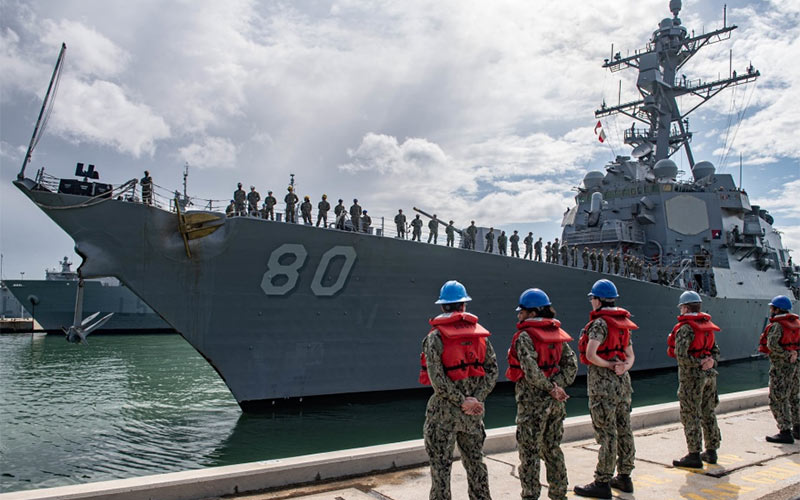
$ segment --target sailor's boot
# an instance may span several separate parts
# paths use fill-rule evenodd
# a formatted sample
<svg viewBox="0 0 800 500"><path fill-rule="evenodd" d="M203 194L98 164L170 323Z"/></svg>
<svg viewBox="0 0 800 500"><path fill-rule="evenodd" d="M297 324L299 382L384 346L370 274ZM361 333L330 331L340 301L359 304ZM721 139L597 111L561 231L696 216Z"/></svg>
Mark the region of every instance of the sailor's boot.
<svg viewBox="0 0 800 500"><path fill-rule="evenodd" d="M703 469L703 463L699 454L701 453L695 452L693 453L689 453L685 456L678 460L673 460L673 466L678 467L692 468Z"/></svg>
<svg viewBox="0 0 800 500"><path fill-rule="evenodd" d="M634 490L633 484L631 478L629 474L619 474L610 480L610 487L614 488L627 493L632 493Z"/></svg>
<svg viewBox="0 0 800 500"><path fill-rule="evenodd" d="M794 439L790 430L786 429L787 430L781 430L778 434L770 436L766 436L766 439L768 442L785 444L794 444Z"/></svg>
<svg viewBox="0 0 800 500"><path fill-rule="evenodd" d="M792 434L793 438L797 440L800 439L800 425L794 425L792 430Z"/></svg>
<svg viewBox="0 0 800 500"><path fill-rule="evenodd" d="M717 454L716 450L708 449L700 455L702 461L711 464L717 464Z"/></svg>
<svg viewBox="0 0 800 500"><path fill-rule="evenodd" d="M602 483L595 480L593 482L583 486L574 486L574 492L579 496L604 499L611 499L612 497L611 488L608 482Z"/></svg>

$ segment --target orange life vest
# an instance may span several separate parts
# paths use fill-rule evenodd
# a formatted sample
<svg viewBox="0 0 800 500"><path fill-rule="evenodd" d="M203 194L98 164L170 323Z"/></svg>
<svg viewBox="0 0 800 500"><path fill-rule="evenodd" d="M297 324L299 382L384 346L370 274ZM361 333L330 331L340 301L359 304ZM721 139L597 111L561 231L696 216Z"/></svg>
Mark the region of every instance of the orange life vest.
<svg viewBox="0 0 800 500"><path fill-rule="evenodd" d="M605 340L597 349L597 354L600 358L610 361L616 359L626 361L625 351L630 341L631 330L639 329L637 325L629 319L631 314L623 308L603 308L590 312L590 320L583 329L579 341L579 347L580 361L586 365L592 365L585 355L588 344L588 328L596 319L601 318L607 323L608 333Z"/></svg>
<svg viewBox="0 0 800 500"><path fill-rule="evenodd" d="M715 332L722 330L711 321L711 316L700 311L700 313L683 315L678 316L678 322L674 327L668 337L667 344L668 344L667 355L675 359L675 352L676 332L684 325L689 325L692 329L694 333L694 337L688 351L689 355L698 358L703 358L711 355L711 351L715 343Z"/></svg>
<svg viewBox="0 0 800 500"><path fill-rule="evenodd" d="M439 331L443 344L443 350L441 359L445 372L451 380L455 381L471 377L478 377L485 376L484 364L486 355L486 339L491 333L479 324L477 316L464 312L442 314L428 321L434 329ZM424 351L421 355L421 368L419 378L420 384L431 385L427 370L427 362Z"/></svg>
<svg viewBox="0 0 800 500"><path fill-rule="evenodd" d="M783 334L779 343L786 351L795 351L800 350L800 320L797 314L789 313L774 316L769 319L769 323L761 334L758 351L769 354L770 350L767 345L767 335L770 328L773 323L779 323L783 329Z"/></svg>
<svg viewBox="0 0 800 500"><path fill-rule="evenodd" d="M560 321L554 319L532 318L517 324L518 330L512 338L511 347L508 352L508 361L509 367L505 374L509 380L516 382L523 378L524 374L517 355L516 342L523 331L528 333L532 340L537 354L537 365L548 378L559 372L559 365L564 343L572 340L569 334L560 328Z"/></svg>

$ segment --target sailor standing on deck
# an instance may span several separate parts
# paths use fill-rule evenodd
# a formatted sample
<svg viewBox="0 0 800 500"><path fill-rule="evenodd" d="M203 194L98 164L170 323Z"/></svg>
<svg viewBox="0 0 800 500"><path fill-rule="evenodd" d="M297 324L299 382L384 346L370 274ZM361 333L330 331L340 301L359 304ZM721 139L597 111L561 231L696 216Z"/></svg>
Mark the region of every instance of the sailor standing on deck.
<svg viewBox="0 0 800 500"><path fill-rule="evenodd" d="M535 255L534 260L541 262L542 260L542 248L543 244L542 241L542 237L540 237L534 245Z"/></svg>
<svg viewBox="0 0 800 500"><path fill-rule="evenodd" d="M527 259L531 260L533 256L533 239L532 232L529 232L527 236L524 238L523 242L526 248L526 250L523 258L527 258Z"/></svg>
<svg viewBox="0 0 800 500"><path fill-rule="evenodd" d="M635 453L634 441L630 423L632 389L629 371L634 362L634 353L631 341L631 331L639 327L629 319L631 314L624 309L616 307L615 300L618 296L617 288L610 280L602 279L595 282L589 294L592 310L589 323L583 329L579 342L580 361L588 366L587 385L590 412L596 440L600 446L594 481L584 486L575 486L574 491L579 496L611 499L611 486L624 492L634 492L630 474L634 467ZM614 477L615 464L618 476Z"/></svg>
<svg viewBox="0 0 800 500"><path fill-rule="evenodd" d="M788 297L780 295L773 298L770 304L770 314L769 323L764 330L759 340L759 351L767 354L770 360L769 383L769 405L780 431L777 435L765 437L768 442L791 444L796 439L800 439L800 362L798 356L800 345L800 318L791 312L792 304Z"/></svg>
<svg viewBox="0 0 800 500"><path fill-rule="evenodd" d="M507 255L507 244L508 238L503 230L497 238L498 247L498 251L500 255Z"/></svg>
<svg viewBox="0 0 800 500"><path fill-rule="evenodd" d="M274 207L277 203L277 199L273 195L273 191L268 191L268 195L264 201L264 217L265 219L269 218L269 220L274 220Z"/></svg>
<svg viewBox="0 0 800 500"><path fill-rule="evenodd" d="M256 191L255 186L251 185L250 187L250 191L247 195L248 206L248 210L249 214L257 216L258 214L258 203L260 200L260 194Z"/></svg>
<svg viewBox="0 0 800 500"><path fill-rule="evenodd" d="M316 227L319 227L321 221L323 223L323 227L326 228L328 227L327 222L327 214L330 209L330 204L327 200L327 195L323 193L321 200L318 204L318 217L316 223Z"/></svg>
<svg viewBox="0 0 800 500"><path fill-rule="evenodd" d="M517 230L514 230L512 235L509 239L511 248L511 256L519 258L519 241L520 239Z"/></svg>
<svg viewBox="0 0 800 500"><path fill-rule="evenodd" d="M679 301L680 314L677 323L669 334L667 354L677 360L678 366L680 418L683 426L689 454L678 460L673 460L673 466L703 469L703 461L714 465L717 461L717 453L721 440L721 435L715 415L715 409L719 402L716 379L718 373L714 368L719 357L719 348L715 341L715 332L721 329L711 321L711 316L700 311L702 299L695 291L686 291L681 294ZM705 434L705 452L701 453Z"/></svg>
<svg viewBox="0 0 800 500"><path fill-rule="evenodd" d="M297 196L293 191L293 186L288 186L287 190L288 192L285 197L284 201L286 205L286 223L296 223L296 214L295 205L299 200Z"/></svg>
<svg viewBox="0 0 800 500"><path fill-rule="evenodd" d="M477 232L477 228L475 225L475 221L473 220L466 230L467 236L467 248L472 249L470 250L475 250L476 238Z"/></svg>
<svg viewBox="0 0 800 500"><path fill-rule="evenodd" d="M300 209L302 218L305 225L312 225L312 204L308 195L305 195L303 203L300 205Z"/></svg>
<svg viewBox="0 0 800 500"><path fill-rule="evenodd" d="M454 247L454 233L455 235L454 221L450 220L445 230L446 234L446 246L450 247Z"/></svg>
<svg viewBox="0 0 800 500"><path fill-rule="evenodd" d="M335 222L337 229L344 229L344 222L342 219L342 228L339 227L339 221L341 213L346 213L346 209L343 204L343 200L339 199L337 204L334 208Z"/></svg>
<svg viewBox="0 0 800 500"><path fill-rule="evenodd" d="M493 226L485 236L486 243L484 251L488 253L493 253L494 243L495 235L494 237Z"/></svg>
<svg viewBox="0 0 800 500"><path fill-rule="evenodd" d="M242 188L242 184L243 183L239 182L236 189L233 194L233 198L235 202L236 215L239 216L244 215L245 211L246 196L246 192Z"/></svg>
<svg viewBox="0 0 800 500"><path fill-rule="evenodd" d="M152 205L153 201L153 182L152 178L149 173L146 169L144 172L144 177L140 180L142 195L142 202L148 205Z"/></svg>
<svg viewBox="0 0 800 500"><path fill-rule="evenodd" d="M431 475L430 500L451 500L450 480L454 446L457 442L467 476L470 500L489 500L488 474L482 453L486 430L483 421L484 401L494 387L498 373L496 356L488 337L490 333L477 322L479 318L466 312L466 302L471 301L464 286L457 281L448 281L442 286L437 304L441 305L442 314L430 320L432 328L422 343L420 383L432 386L434 392L428 401L423 432L426 451L430 459Z"/></svg>
<svg viewBox="0 0 800 500"><path fill-rule="evenodd" d="M431 240L433 240L433 244L436 245L438 237L438 228L439 222L437 218L436 214L433 214L432 219L428 222L429 234L428 238L427 243L431 243Z"/></svg>
<svg viewBox="0 0 800 500"><path fill-rule="evenodd" d="M406 216L403 214L402 209L399 209L397 214L395 215L394 220L396 226L397 234L397 238L405 238Z"/></svg>
<svg viewBox="0 0 800 500"><path fill-rule="evenodd" d="M517 404L516 433L520 459L519 472L523 500L538 500L541 491L540 476L540 458L545 461L549 498L556 500L565 499L568 485L567 472L560 444L563 436L563 422L566 416L565 401L569 398L564 389L574 381L578 367L577 358L567 342L573 339L560 326L547 293L537 288L531 288L521 294L517 311L517 331L512 340L508 355L507 379L516 382L515 395Z"/></svg>
<svg viewBox="0 0 800 500"><path fill-rule="evenodd" d="M421 242L421 230L423 222L420 218L420 215L416 215L410 224L412 227L412 241L416 241Z"/></svg>
<svg viewBox="0 0 800 500"><path fill-rule="evenodd" d="M353 230L357 232L361 231L360 227L362 211L362 207L358 204L358 200L354 198L353 203L349 209L352 225L353 223Z"/></svg>

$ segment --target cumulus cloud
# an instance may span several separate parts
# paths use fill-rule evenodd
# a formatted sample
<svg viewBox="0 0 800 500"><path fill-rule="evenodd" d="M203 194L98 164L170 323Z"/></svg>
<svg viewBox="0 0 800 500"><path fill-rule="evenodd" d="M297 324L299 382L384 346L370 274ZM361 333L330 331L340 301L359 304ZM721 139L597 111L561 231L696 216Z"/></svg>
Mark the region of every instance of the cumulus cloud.
<svg viewBox="0 0 800 500"><path fill-rule="evenodd" d="M236 167L237 155L237 148L231 141L225 138L217 137L203 137L200 142L196 142L184 147L178 148L178 157L188 162L191 166L201 168L219 168L228 169Z"/></svg>
<svg viewBox="0 0 800 500"><path fill-rule="evenodd" d="M51 130L71 140L80 142L89 141L113 147L124 153L138 157L144 154L154 154L156 141L170 136L169 126L145 104L132 102L121 87L114 83L101 80L95 80L89 83L67 77L61 81L58 101L50 123Z"/></svg>
<svg viewBox="0 0 800 500"><path fill-rule="evenodd" d="M448 160L445 154L439 146L424 139L410 138L401 143L394 137L381 134L369 133L364 136L360 145L354 150L349 148L348 153L352 162L339 166L340 169L347 172L374 171L384 174L418 174L432 170L445 168Z"/></svg>

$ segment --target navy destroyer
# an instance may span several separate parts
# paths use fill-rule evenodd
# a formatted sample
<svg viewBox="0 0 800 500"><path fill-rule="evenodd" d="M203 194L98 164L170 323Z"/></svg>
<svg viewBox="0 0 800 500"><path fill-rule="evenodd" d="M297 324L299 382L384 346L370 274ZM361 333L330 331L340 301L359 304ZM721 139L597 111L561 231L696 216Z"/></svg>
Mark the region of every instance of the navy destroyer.
<svg viewBox="0 0 800 500"><path fill-rule="evenodd" d="M73 321L77 286L79 279L78 273L71 269L72 264L66 257L59 263L60 268L45 270L45 280L22 280L8 279L3 282L10 293L40 325L45 332L63 335L62 327L68 327ZM162 319L145 303L117 280L105 278L98 280L85 280L84 287L83 315L87 316L98 311L104 316L110 313L114 313L110 319L94 332L94 334L115 333L174 333L174 329Z"/></svg>
<svg viewBox="0 0 800 500"><path fill-rule="evenodd" d="M215 368L244 410L289 399L418 388L419 352L440 286L448 279L460 279L475 300L470 309L494 335L494 343L501 352L514 335L514 307L521 291L534 285L546 290L557 307L565 329L576 337L588 316L587 292L598 278L611 276L620 291L620 304L632 311L640 328L634 338L637 356L634 369L653 369L675 365L666 353L666 336L676 317L676 303L682 287L692 287L703 293L704 307L723 329L718 338L724 360L742 359L755 354L758 335L766 321L768 302L774 295L796 293L798 268L793 267L767 212L749 204L747 194L707 162L693 162L687 116L678 109L675 97L691 94L703 102L724 88L752 81L760 75L753 67L711 83L678 79L676 71L705 45L727 38L736 25L699 35L689 34L678 17L680 1L669 2L673 16L660 22L646 48L626 58L614 53L604 66L612 70L631 67L639 71L640 100L612 107L602 105L597 116L621 112L646 125L626 131L624 140L634 148L630 157L619 156L602 171L587 174L563 223L563 237L569 245L619 253L647 261L651 275L624 273L613 276L590 269L521 259L483 251L412 242L383 231L373 234L267 220L254 214L230 217L213 210L185 210L183 203L162 207L139 202L135 179L117 186L90 181L97 171L79 166L76 175L84 180L54 179L40 170L34 178L24 177L28 154L15 185L74 239L77 253L84 259L78 271L83 278L113 276L129 287L184 337ZM681 181L671 155L685 150L694 179Z"/></svg>

